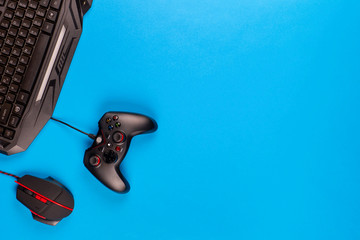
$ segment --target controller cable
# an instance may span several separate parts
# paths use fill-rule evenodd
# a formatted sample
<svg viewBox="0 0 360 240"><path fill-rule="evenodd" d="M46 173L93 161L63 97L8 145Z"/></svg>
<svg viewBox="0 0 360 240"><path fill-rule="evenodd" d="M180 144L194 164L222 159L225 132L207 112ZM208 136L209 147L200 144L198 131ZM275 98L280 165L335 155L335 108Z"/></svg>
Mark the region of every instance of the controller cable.
<svg viewBox="0 0 360 240"><path fill-rule="evenodd" d="M2 174L13 177L17 179L21 178L17 176L6 172L0 170L0 174Z"/></svg>
<svg viewBox="0 0 360 240"><path fill-rule="evenodd" d="M73 129L88 136L90 138L94 140L97 137L93 134L90 134L83 131L70 125L70 124L64 122L58 119L51 117L50 119L60 123Z"/></svg>

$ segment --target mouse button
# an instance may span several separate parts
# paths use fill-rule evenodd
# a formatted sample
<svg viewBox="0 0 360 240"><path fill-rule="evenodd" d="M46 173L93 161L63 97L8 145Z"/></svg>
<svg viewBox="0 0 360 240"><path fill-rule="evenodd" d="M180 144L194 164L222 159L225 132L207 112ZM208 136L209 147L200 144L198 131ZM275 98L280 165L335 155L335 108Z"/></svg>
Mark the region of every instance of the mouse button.
<svg viewBox="0 0 360 240"><path fill-rule="evenodd" d="M70 191L68 191L65 187L62 191L62 193L53 201L55 201L60 204L66 207L67 208L73 209L74 207L74 200L73 196Z"/></svg>
<svg viewBox="0 0 360 240"><path fill-rule="evenodd" d="M34 192L43 197L45 197L50 199L54 199L61 193L62 189L62 188L54 183L50 182L50 181L35 177L28 175L25 176L18 180L18 184L23 187Z"/></svg>
<svg viewBox="0 0 360 240"><path fill-rule="evenodd" d="M54 204L50 204L49 206L42 211L42 215L47 219L52 220L60 220L68 216L72 213L72 211L59 206L59 205Z"/></svg>
<svg viewBox="0 0 360 240"><path fill-rule="evenodd" d="M33 196L26 193L19 188L18 186L16 198L19 201L25 206L31 210L35 212L42 212L48 205L45 203L41 201L40 201Z"/></svg>

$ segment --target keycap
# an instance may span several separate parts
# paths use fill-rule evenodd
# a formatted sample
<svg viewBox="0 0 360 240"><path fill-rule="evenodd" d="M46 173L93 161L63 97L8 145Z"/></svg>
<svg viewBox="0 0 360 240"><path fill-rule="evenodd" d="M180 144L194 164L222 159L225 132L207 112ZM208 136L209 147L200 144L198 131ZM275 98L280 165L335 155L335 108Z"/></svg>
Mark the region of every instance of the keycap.
<svg viewBox="0 0 360 240"><path fill-rule="evenodd" d="M60 8L61 2L60 0L52 0L50 5L53 9L54 8L58 10Z"/></svg>
<svg viewBox="0 0 360 240"><path fill-rule="evenodd" d="M14 131L9 129L5 129L4 134L3 132L3 137L8 138L6 139L12 140L14 136L15 132Z"/></svg>
<svg viewBox="0 0 360 240"><path fill-rule="evenodd" d="M10 114L12 106L12 104L6 103L2 105L0 112L0 123L2 124L6 124Z"/></svg>
<svg viewBox="0 0 360 240"><path fill-rule="evenodd" d="M20 119L18 118L20 117L15 116L11 116L9 122L9 126L15 128L16 128L18 124Z"/></svg>
<svg viewBox="0 0 360 240"><path fill-rule="evenodd" d="M18 94L17 101L18 102L25 105L25 103L26 105L29 99L29 94L24 92L21 92Z"/></svg>
<svg viewBox="0 0 360 240"><path fill-rule="evenodd" d="M51 23L46 21L44 24L42 29L45 33L52 34L53 28L54 28L54 24Z"/></svg>

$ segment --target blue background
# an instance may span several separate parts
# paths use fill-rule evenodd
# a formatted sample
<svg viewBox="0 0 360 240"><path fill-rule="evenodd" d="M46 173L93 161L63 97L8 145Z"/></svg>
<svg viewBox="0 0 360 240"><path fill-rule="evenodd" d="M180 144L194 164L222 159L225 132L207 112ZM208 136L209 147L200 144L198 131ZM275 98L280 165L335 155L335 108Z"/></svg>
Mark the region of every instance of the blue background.
<svg viewBox="0 0 360 240"><path fill-rule="evenodd" d="M127 195L119 195L102 186L86 169L82 164L84 151L92 144L92 140L54 122L49 122L26 152L10 157L0 156L2 169L22 175L28 173L41 177L51 175L68 186L75 196L76 206L73 214L53 228L33 221L28 210L15 200L15 185L5 177L1 177L2 194L0 199L2 216L0 220L1 240L14 236L18 239L169 239L360 239L359 109L360 1L327 0L311 1L290 0L286 1L274 0L184 0L180 1L94 0L93 6L84 19L84 31L61 94L54 116L96 134L98 119L108 110L137 112L149 115L158 120L159 128L157 133L135 137L121 168L133 188Z"/></svg>

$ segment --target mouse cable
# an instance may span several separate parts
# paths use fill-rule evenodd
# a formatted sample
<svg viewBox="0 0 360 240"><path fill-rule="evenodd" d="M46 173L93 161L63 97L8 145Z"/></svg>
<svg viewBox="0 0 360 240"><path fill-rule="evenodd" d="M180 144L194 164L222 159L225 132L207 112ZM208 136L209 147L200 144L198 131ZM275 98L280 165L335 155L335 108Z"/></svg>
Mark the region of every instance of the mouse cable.
<svg viewBox="0 0 360 240"><path fill-rule="evenodd" d="M94 139L97 137L93 134L90 134L83 131L79 129L74 127L69 124L55 118L51 117L50 119L60 123L69 127L77 131L86 135L92 139Z"/></svg>
<svg viewBox="0 0 360 240"><path fill-rule="evenodd" d="M17 179L21 178L17 176L6 172L0 170L0 174L2 174L13 177Z"/></svg>

